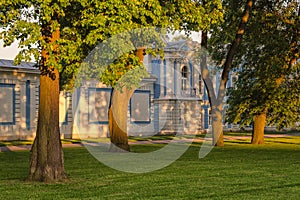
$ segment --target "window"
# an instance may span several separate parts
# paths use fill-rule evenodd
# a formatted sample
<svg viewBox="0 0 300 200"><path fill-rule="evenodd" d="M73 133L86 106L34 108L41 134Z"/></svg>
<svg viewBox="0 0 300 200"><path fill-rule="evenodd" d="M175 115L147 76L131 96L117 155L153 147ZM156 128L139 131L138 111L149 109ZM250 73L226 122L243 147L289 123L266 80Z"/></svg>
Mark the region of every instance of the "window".
<svg viewBox="0 0 300 200"><path fill-rule="evenodd" d="M199 90L199 94L202 94L202 77L200 73L199 75L199 85L198 83Z"/></svg>
<svg viewBox="0 0 300 200"><path fill-rule="evenodd" d="M130 103L130 116L131 122L136 123L151 123L150 116L150 105L151 107L150 100L150 91L144 90L136 90L131 98Z"/></svg>
<svg viewBox="0 0 300 200"><path fill-rule="evenodd" d="M1 109L0 116L0 125L15 125L15 85L13 84L0 84L0 111Z"/></svg>
<svg viewBox="0 0 300 200"><path fill-rule="evenodd" d="M188 85L188 80L187 82L188 78L187 80L188 76L188 70L187 66L183 66L181 70L182 84L182 90L187 90L188 88L187 89Z"/></svg>
<svg viewBox="0 0 300 200"><path fill-rule="evenodd" d="M108 122L108 112L110 99L111 93L111 89L109 88L89 88L88 91L88 120L89 124L107 124Z"/></svg>

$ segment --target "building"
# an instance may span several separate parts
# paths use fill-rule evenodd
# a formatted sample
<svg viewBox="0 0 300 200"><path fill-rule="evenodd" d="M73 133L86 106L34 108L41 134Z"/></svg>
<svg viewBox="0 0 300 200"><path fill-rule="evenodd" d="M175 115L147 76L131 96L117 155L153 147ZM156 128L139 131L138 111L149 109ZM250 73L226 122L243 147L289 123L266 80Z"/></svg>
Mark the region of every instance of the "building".
<svg viewBox="0 0 300 200"><path fill-rule="evenodd" d="M13 61L7 60L0 60L0 110L0 139L26 139L31 136L35 135L35 129L37 124L38 100L39 75L39 71L34 68L34 63L22 63L21 65L15 66L13 65Z"/></svg>
<svg viewBox="0 0 300 200"><path fill-rule="evenodd" d="M191 134L197 134L203 131L203 116L201 104L203 93L202 95L203 88L199 88L199 81L202 86L199 68L195 66L189 61L188 56L195 44L191 41L178 41L176 42L168 42L164 51L165 55L163 59L151 55L145 56L144 63L148 72L149 76L142 81L141 87L135 90L128 107L128 135L135 135L172 134L180 133ZM74 115L73 138L77 135L82 138L91 137L89 138L109 136L107 112L110 99L111 89L96 81L85 81L81 85L73 94L73 105L77 108Z"/></svg>
<svg viewBox="0 0 300 200"><path fill-rule="evenodd" d="M176 134L174 133L196 134L201 133L210 127L208 98L201 77L199 66L195 66L189 59L189 54L198 43L183 40L174 42L168 42L166 46L164 59L150 55L145 57L144 63L150 76L142 80L141 87L136 90L131 99L128 108L128 135ZM0 110L4 112L0 113L0 140L19 139L32 139L35 134L37 122L39 91L39 70L35 68L34 63L22 63L18 66L14 66L12 60L0 60ZM109 102L112 89L96 81L89 80L84 82L80 88L75 89L73 93L62 92L60 98L60 120L62 138L105 137L109 136L107 115Z"/></svg>
<svg viewBox="0 0 300 200"><path fill-rule="evenodd" d="M0 132L0 140L29 140L34 139L36 133L38 112L39 96L39 70L35 67L35 63L29 63L23 62L19 65L15 66L12 60L6 60L0 59ZM64 137L71 137L72 121L72 116L71 105L72 99L70 94L62 92L60 98L60 105L61 107L60 112L61 132Z"/></svg>

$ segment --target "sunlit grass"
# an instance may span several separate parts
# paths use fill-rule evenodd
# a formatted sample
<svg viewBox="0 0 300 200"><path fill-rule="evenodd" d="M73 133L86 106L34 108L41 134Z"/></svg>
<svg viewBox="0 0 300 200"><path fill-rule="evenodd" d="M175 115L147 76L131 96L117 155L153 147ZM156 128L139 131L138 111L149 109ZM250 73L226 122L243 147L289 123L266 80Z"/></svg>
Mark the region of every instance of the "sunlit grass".
<svg viewBox="0 0 300 200"><path fill-rule="evenodd" d="M15 140L11 141L0 141L0 146L13 146L28 145L32 145L33 141L31 140ZM63 139L61 140L62 144L80 143L81 141L82 140L72 139Z"/></svg>
<svg viewBox="0 0 300 200"><path fill-rule="evenodd" d="M292 131L265 131L264 135L296 135L294 134L299 135L299 133L300 131L294 130L290 130ZM248 130L248 131L243 130L245 131L224 131L224 135L231 136L250 136L252 135L252 131Z"/></svg>
<svg viewBox="0 0 300 200"><path fill-rule="evenodd" d="M203 134L198 134L200 135L167 135L135 136L129 136L128 139L129 142L150 141L149 142L153 141L172 140L179 140L189 138L203 138L207 135ZM25 145L30 145L34 142L31 140L15 140L11 141L0 141L0 146L11 146L16 145L14 146ZM252 132L248 132L244 131L245 132L224 132L224 136L246 136L250 137ZM102 137L100 138L89 138L84 140L84 142L110 142L109 138ZM287 138L289 139L293 139L292 135L296 133L294 132L288 131L286 132L266 132L266 134L276 135L280 134L281 135L287 134ZM80 143L83 141L79 139L62 139L62 144L75 144ZM250 140L246 140L244 138L236 140L239 143L246 143ZM267 141L267 136L266 139Z"/></svg>
<svg viewBox="0 0 300 200"><path fill-rule="evenodd" d="M21 145L31 145L32 143L32 141L28 140L16 140L14 141L0 141L0 146L11 146L18 145L16 146Z"/></svg>
<svg viewBox="0 0 300 200"><path fill-rule="evenodd" d="M215 148L204 159L197 159L201 143L194 143L182 157L166 168L145 174L132 174L116 171L102 164L89 154L85 148L81 147L65 149L65 166L69 176L69 180L65 182L48 184L40 183L30 183L22 181L27 177L29 166L29 152L25 151L0 153L0 199L298 199L300 195L300 137L286 137L282 138L266 138L266 145L252 145L245 141L226 141L225 146ZM148 144L146 145L132 145L131 149L135 152L146 152L162 147L162 144Z"/></svg>

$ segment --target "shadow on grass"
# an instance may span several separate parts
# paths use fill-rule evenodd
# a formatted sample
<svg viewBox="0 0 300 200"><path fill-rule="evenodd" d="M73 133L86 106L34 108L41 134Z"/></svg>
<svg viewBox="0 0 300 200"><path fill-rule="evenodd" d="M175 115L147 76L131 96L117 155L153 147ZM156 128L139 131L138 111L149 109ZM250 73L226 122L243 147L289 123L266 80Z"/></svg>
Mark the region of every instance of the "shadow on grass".
<svg viewBox="0 0 300 200"><path fill-rule="evenodd" d="M300 143L294 142L291 141L291 142L276 140L271 140L273 141L266 140L265 143L268 144L273 144L271 143L275 144L278 143L276 144L280 144L295 145L300 146Z"/></svg>

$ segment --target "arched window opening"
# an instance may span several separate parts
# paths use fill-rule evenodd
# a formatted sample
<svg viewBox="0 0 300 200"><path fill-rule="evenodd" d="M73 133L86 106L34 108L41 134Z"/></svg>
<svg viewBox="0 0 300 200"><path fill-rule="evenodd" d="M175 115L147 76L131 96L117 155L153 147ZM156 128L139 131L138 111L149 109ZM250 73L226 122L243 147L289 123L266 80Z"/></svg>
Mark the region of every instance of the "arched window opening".
<svg viewBox="0 0 300 200"><path fill-rule="evenodd" d="M188 88L188 70L187 66L183 66L181 70L182 82L182 90L187 90Z"/></svg>

